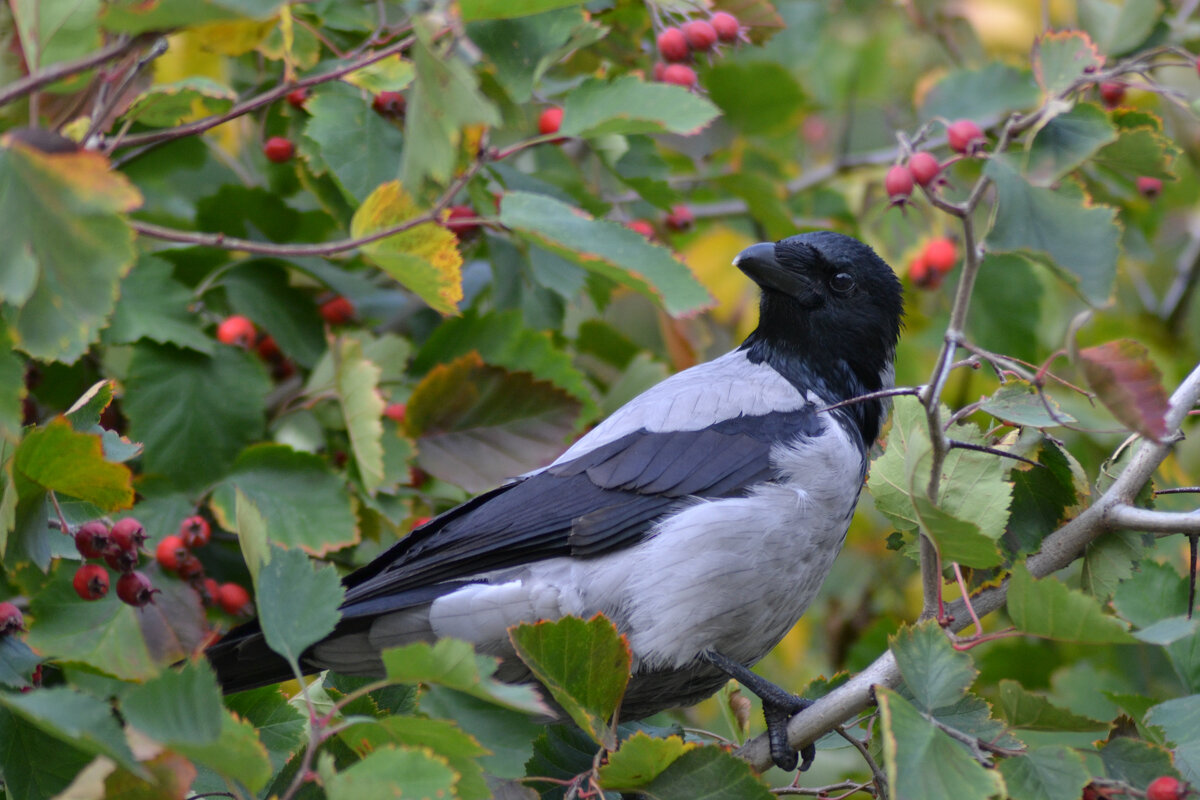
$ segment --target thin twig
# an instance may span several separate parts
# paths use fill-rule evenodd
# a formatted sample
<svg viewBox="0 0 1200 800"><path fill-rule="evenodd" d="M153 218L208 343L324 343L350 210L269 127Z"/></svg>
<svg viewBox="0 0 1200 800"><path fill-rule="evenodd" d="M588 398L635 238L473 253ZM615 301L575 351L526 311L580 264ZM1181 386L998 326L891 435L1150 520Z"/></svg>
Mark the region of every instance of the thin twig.
<svg viewBox="0 0 1200 800"><path fill-rule="evenodd" d="M141 46L148 41L157 38L156 33L148 33L131 38L119 38L107 45L77 60L60 62L54 64L0 88L0 105L6 104L55 82L119 58Z"/></svg>
<svg viewBox="0 0 1200 800"><path fill-rule="evenodd" d="M851 744L860 754L872 772L873 780L880 795L886 795L888 785L886 776L879 765L871 755L865 742L847 732L844 726L840 725L834 728L834 732Z"/></svg>

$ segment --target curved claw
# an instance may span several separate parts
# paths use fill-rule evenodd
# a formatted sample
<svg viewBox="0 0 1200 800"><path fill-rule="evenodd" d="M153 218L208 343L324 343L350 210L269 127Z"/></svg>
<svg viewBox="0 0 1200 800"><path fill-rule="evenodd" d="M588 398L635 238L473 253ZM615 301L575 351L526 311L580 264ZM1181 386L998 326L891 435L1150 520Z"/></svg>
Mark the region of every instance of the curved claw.
<svg viewBox="0 0 1200 800"><path fill-rule="evenodd" d="M788 723L793 716L808 707L813 702L795 695L790 695L785 698L764 699L763 707L772 761L779 768L789 772L794 771L799 761L799 771L808 771L815 757L815 745L810 743L798 752L789 745L787 731Z"/></svg>

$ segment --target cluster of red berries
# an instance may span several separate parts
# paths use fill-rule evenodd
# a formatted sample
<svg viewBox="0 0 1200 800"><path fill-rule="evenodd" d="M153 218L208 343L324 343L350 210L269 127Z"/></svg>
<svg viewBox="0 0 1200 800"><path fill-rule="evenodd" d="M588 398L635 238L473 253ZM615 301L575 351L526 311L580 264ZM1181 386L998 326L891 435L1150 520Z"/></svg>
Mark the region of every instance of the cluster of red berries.
<svg viewBox="0 0 1200 800"><path fill-rule="evenodd" d="M692 19L677 27L667 27L658 34L656 42L658 54L663 60L654 64L653 75L655 80L689 88L695 87L698 80L696 72L687 62L691 61L693 54L712 52L718 43L732 44L745 39L740 23L735 16L726 12L717 12L708 19Z"/></svg>
<svg viewBox="0 0 1200 800"><path fill-rule="evenodd" d="M211 539L211 528L208 520L198 514L183 519L178 533L166 536L159 542L155 550L156 561L166 571L171 572L188 581L197 591L206 605L218 605L227 613L237 616L249 616L252 612L251 598L247 590L236 583L219 584L213 578L205 576L203 565L193 551L208 544Z"/></svg>
<svg viewBox="0 0 1200 800"><path fill-rule="evenodd" d="M86 559L73 576L73 589L84 600L92 601L101 599L108 594L111 579L104 565L93 561L102 561L119 574L116 584L117 597L123 602L134 607L142 607L153 601L153 594L158 592L144 574L136 570L140 560L140 548L147 538L144 528L136 518L128 517L119 520L111 526L103 520L93 520L78 527L73 536L77 551Z"/></svg>
<svg viewBox="0 0 1200 800"><path fill-rule="evenodd" d="M402 93L394 91L381 91L372 97L372 107L375 112L387 118L394 119L402 118L406 107L406 99ZM265 157L273 163L281 164L289 161L295 156L295 145L290 139L280 136L271 136L263 144L262 151ZM297 110L304 110L311 93L306 87L293 90L286 95L286 102Z"/></svg>
<svg viewBox="0 0 1200 800"><path fill-rule="evenodd" d="M926 242L925 246L909 264L908 275L913 284L919 288L931 290L938 288L947 274L952 271L959 259L958 248L954 241L945 237L934 237Z"/></svg>

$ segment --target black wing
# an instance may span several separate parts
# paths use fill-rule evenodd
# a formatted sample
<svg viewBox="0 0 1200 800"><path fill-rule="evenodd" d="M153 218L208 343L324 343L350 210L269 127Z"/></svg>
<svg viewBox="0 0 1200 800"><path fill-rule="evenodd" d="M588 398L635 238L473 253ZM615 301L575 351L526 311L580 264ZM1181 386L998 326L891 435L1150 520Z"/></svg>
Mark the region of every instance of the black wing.
<svg viewBox="0 0 1200 800"><path fill-rule="evenodd" d="M343 612L347 618L410 606L436 597L435 584L460 582L482 573L557 556L591 557L635 542L646 536L657 520L691 497L728 497L774 477L769 458L771 445L821 433L825 424L812 405L797 410L750 417L738 417L701 430L657 432L636 431L575 458L484 494L447 512L411 534L373 562L345 579L348 590Z"/></svg>

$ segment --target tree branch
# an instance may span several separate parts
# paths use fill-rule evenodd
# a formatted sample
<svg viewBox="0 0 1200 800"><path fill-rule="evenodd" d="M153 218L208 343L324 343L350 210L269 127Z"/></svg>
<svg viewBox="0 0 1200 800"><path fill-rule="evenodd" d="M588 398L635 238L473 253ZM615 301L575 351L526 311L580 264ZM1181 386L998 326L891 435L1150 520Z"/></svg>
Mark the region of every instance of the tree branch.
<svg viewBox="0 0 1200 800"><path fill-rule="evenodd" d="M157 38L158 33L146 33L132 38L119 38L98 50L74 61L59 62L29 75L0 88L0 106L4 105L48 85L120 57Z"/></svg>
<svg viewBox="0 0 1200 800"><path fill-rule="evenodd" d="M1161 534L1200 533L1200 513L1190 512L1174 512L1153 510L1125 504L1118 504L1109 509L1106 520L1110 527L1116 529L1123 529Z"/></svg>

